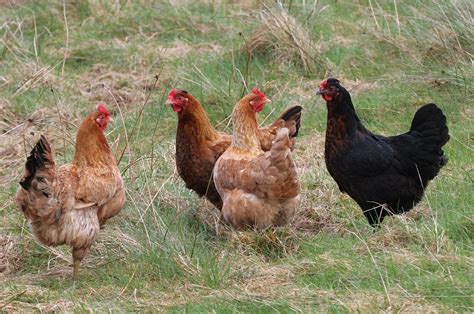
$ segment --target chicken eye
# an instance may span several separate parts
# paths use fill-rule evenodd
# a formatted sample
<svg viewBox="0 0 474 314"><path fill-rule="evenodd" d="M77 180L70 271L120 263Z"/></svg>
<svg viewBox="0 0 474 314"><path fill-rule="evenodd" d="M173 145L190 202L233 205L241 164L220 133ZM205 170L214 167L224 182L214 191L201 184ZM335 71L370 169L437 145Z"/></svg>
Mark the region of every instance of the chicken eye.
<svg viewBox="0 0 474 314"><path fill-rule="evenodd" d="M330 86L329 91L333 94L337 93L338 91L339 93L339 88L338 88L335 86Z"/></svg>

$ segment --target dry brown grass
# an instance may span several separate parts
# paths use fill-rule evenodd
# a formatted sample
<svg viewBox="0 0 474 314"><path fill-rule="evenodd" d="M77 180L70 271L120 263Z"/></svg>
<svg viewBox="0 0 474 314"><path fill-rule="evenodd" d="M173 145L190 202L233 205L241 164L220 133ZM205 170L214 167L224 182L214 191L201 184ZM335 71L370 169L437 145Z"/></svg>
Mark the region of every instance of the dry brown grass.
<svg viewBox="0 0 474 314"><path fill-rule="evenodd" d="M408 5L411 14L407 16L399 16L395 13L386 11L379 6L372 7L372 19L378 25L373 33L381 42L386 43L401 51L419 66L428 65L434 61L450 66L454 64L471 63L474 52L472 44L474 37L474 23L473 14L474 6L472 1L461 1L443 2L435 1L432 6L421 9L415 6ZM387 26L395 20L399 29L395 32ZM415 27L421 20L432 26L428 28ZM472 78L472 72L463 73ZM380 23L384 21L389 23Z"/></svg>
<svg viewBox="0 0 474 314"><path fill-rule="evenodd" d="M423 297L412 294L408 294L403 290L398 291L392 291L389 301L382 292L371 291L370 295L352 291L347 295L338 297L336 298L338 302L345 305L350 312L374 312L374 309L378 308L379 313L437 313L441 311L439 305L435 306L423 298ZM448 309L446 308L440 312L445 312Z"/></svg>
<svg viewBox="0 0 474 314"><path fill-rule="evenodd" d="M325 138L323 134L315 134L310 137L298 138L294 156L298 169L300 182L305 182L301 186L301 200L300 207L296 214L292 224L299 231L310 234L318 233L321 229L334 230L339 230L341 227L337 221L333 219L332 211L338 199L339 194L336 190L331 178L325 167L324 154L324 144Z"/></svg>
<svg viewBox="0 0 474 314"><path fill-rule="evenodd" d="M0 0L0 7L5 6L5 7L9 7L18 6L24 3L26 1L22 0Z"/></svg>
<svg viewBox="0 0 474 314"><path fill-rule="evenodd" d="M12 273L19 268L20 264L20 257L17 245L16 239L12 236L0 235L0 277Z"/></svg>
<svg viewBox="0 0 474 314"><path fill-rule="evenodd" d="M198 53L209 54L211 53L218 54L222 51L223 47L217 44L202 44L194 45L178 40L173 43L173 45L165 47L166 46L160 46L159 49L163 58L169 59L173 59L186 57L190 53Z"/></svg>
<svg viewBox="0 0 474 314"><path fill-rule="evenodd" d="M318 56L322 48L319 44L313 41L308 31L299 24L297 20L293 17L279 3L272 7L264 5L264 9L259 12L259 24L254 31L244 47L250 54L256 54L269 55L277 63L291 63L301 67L305 71L322 71L321 67L322 63Z"/></svg>
<svg viewBox="0 0 474 314"><path fill-rule="evenodd" d="M8 78L10 83L18 84L19 86L16 90L13 96L15 97L20 95L25 92L33 89L38 86L48 86L52 88L54 86L58 86L62 85L58 76L54 73L55 69L59 66L59 63L53 66L45 65L40 64L36 62L28 62L24 63L18 68L17 73L11 73L12 77Z"/></svg>
<svg viewBox="0 0 474 314"><path fill-rule="evenodd" d="M12 178L18 178L22 172L22 167L27 155L35 144L38 139L40 134L46 134L47 138L52 142L56 152L62 154L68 147L74 143L74 134L71 130L75 129L78 122L77 118L63 105L59 105L55 108L40 108L24 120L20 120L7 106L3 107L0 103L0 111L5 118L1 121L0 140L0 185L5 187L11 184Z"/></svg>
<svg viewBox="0 0 474 314"><path fill-rule="evenodd" d="M31 284L25 283L24 289L17 291L12 291L8 290L0 292L0 310L10 313L23 312L31 312L35 311L40 312L63 312L74 307L74 303L72 301L60 300L53 302L42 302L30 303L22 299L22 297L43 297L47 295L48 289L43 287L37 286Z"/></svg>
<svg viewBox="0 0 474 314"><path fill-rule="evenodd" d="M91 101L104 102L107 104L115 104L120 106L135 105L143 103L146 97L146 90L150 87L150 77L137 73L122 73L110 70L108 66L101 64L96 64L91 70L80 76L79 83L79 88L82 95Z"/></svg>

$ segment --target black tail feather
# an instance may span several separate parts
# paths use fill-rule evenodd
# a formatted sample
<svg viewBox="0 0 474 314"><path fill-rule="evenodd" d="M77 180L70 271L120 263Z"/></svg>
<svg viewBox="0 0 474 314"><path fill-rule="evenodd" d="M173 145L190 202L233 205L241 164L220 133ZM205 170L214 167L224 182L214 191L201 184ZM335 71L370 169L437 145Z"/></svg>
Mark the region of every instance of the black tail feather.
<svg viewBox="0 0 474 314"><path fill-rule="evenodd" d="M418 109L412 121L410 132L416 131L421 133L426 136L431 135L437 136L438 143L441 147L447 143L450 137L449 134L449 130L447 126L446 117L443 113L441 109L431 102L430 104L425 105Z"/></svg>
<svg viewBox="0 0 474 314"><path fill-rule="evenodd" d="M26 172L24 176L19 183L26 191L31 187L31 183L35 176L38 169L44 168L47 163L53 163L53 161L48 159L51 155L51 148L48 142L45 137L41 134L41 138L33 148L30 153L25 164Z"/></svg>
<svg viewBox="0 0 474 314"><path fill-rule="evenodd" d="M441 109L434 104L430 103L421 107L415 114L411 125L410 132L420 138L421 142L418 148L422 153L418 154L417 159L417 164L422 180L425 181L433 179L438 173L440 168L446 164L448 159L444 154L442 147L447 143L450 138L446 118Z"/></svg>
<svg viewBox="0 0 474 314"><path fill-rule="evenodd" d="M288 109L280 115L280 119L282 119L285 121L289 121L294 120L295 122L296 128L296 132L290 137L296 137L298 134L301 122L301 113L303 109L302 106L297 105L292 107Z"/></svg>

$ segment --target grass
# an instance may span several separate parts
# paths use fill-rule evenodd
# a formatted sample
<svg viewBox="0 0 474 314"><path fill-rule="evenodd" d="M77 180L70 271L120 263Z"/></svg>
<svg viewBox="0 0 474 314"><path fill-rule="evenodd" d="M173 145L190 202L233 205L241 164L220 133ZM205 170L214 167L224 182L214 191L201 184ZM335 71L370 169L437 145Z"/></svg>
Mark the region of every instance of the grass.
<svg viewBox="0 0 474 314"><path fill-rule="evenodd" d="M4 311L82 311L131 310L185 312L343 311L465 312L474 311L473 253L474 215L473 71L474 35L472 1L332 1L282 1L276 4L258 1L88 1L0 1L0 210L3 223L0 232L0 309ZM236 232L216 223L217 212L183 185L174 167L175 114L163 103L171 86L187 89L202 101L212 121L222 130L231 131L228 119L233 106L246 90L259 85L273 102L260 116L260 121L272 119L288 105L298 103L305 107L302 128L295 154L302 183L302 202L295 221L288 227L260 232ZM321 79L336 76L351 90L358 113L369 130L386 135L406 132L416 109L426 102L436 102L448 116L451 138L445 148L450 161L428 188L425 198L410 214L387 219L377 233L373 235L357 205L347 195L341 194L325 169L323 157L326 108L314 92ZM117 122L108 129L107 137L120 163L127 189L127 203L121 214L109 222L84 262L80 280L72 282L69 247L48 248L36 243L22 215L16 209L13 198L28 150L42 132L54 142L58 164L71 161L75 130L81 120L100 101L105 101Z"/></svg>

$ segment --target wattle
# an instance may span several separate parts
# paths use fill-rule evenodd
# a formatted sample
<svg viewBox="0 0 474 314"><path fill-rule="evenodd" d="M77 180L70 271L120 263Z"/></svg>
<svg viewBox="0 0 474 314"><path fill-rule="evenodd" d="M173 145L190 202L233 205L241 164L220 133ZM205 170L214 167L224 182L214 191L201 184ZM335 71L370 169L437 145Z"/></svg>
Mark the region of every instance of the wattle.
<svg viewBox="0 0 474 314"><path fill-rule="evenodd" d="M173 110L174 111L178 113L182 111L182 107L176 104L172 104Z"/></svg>

